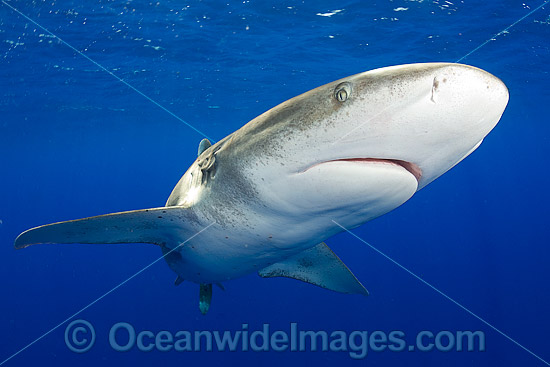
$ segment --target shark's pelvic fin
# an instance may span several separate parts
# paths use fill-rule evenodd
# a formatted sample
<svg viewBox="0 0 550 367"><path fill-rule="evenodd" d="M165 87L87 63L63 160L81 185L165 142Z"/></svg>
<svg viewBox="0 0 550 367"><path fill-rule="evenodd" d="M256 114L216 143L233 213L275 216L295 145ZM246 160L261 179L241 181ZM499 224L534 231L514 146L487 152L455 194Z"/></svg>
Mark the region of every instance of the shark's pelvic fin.
<svg viewBox="0 0 550 367"><path fill-rule="evenodd" d="M163 207L159 208L130 211L110 214L50 224L30 229L19 235L15 241L15 248L20 249L36 244L51 244L56 243L60 244L75 243L89 244L100 243L104 244L123 243L148 243L161 245L173 240L176 236L175 229L177 225L190 222L190 216L187 209L180 207Z"/></svg>
<svg viewBox="0 0 550 367"><path fill-rule="evenodd" d="M269 266L259 271L259 275L263 277L286 277L299 280L341 293L352 293L368 295L368 291L364 287L349 269L324 242L318 245L284 261Z"/></svg>
<svg viewBox="0 0 550 367"><path fill-rule="evenodd" d="M176 285L174 286L179 286L184 280L181 276L178 275L174 283Z"/></svg>
<svg viewBox="0 0 550 367"><path fill-rule="evenodd" d="M200 312L204 315L208 312L210 305L212 297L212 284L200 284L199 301L199 306Z"/></svg>
<svg viewBox="0 0 550 367"><path fill-rule="evenodd" d="M210 141L207 139L205 138L200 141L198 149L198 156L199 156L207 149L212 145Z"/></svg>

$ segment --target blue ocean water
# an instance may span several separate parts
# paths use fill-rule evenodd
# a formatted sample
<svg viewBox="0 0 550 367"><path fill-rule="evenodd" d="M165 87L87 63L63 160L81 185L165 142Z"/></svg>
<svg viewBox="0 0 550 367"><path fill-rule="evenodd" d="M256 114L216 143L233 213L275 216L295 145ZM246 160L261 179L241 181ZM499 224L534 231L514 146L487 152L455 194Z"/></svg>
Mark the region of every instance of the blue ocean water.
<svg viewBox="0 0 550 367"><path fill-rule="evenodd" d="M226 1L11 1L0 3L0 155L3 167L0 188L0 294L0 363L7 365L137 365L157 363L191 365L323 365L344 364L448 366L543 365L550 359L549 229L550 177L546 165L550 152L548 117L550 98L550 3L513 25L545 1L288 1ZM332 80L379 67L416 62L457 61L488 40L492 40L461 61L498 75L509 87L510 101L501 121L476 152L394 211L353 231L359 236L482 319L485 323L349 234L343 233L326 241L370 291L370 296L342 295L288 279L263 279L253 275L226 283L225 293L216 288L211 309L205 317L197 311L198 292L196 284L173 285L175 274L161 260L75 316L70 317L160 257L160 249L150 245L47 245L15 251L12 244L19 232L38 225L101 214L163 205L176 182L196 157L197 144L203 137L187 123L217 141L278 103ZM246 323L251 332L269 324L271 330L289 330L294 322L301 330L405 332L409 342L421 331L483 331L486 351L372 351L358 361L345 351L224 351L170 352L114 351L108 340L109 330L118 322L131 323L137 331L241 331ZM74 319L88 320L96 330L96 343L87 353L73 353L64 342L66 325ZM142 92L180 118L175 118L135 90ZM130 88L101 67L135 87Z"/></svg>

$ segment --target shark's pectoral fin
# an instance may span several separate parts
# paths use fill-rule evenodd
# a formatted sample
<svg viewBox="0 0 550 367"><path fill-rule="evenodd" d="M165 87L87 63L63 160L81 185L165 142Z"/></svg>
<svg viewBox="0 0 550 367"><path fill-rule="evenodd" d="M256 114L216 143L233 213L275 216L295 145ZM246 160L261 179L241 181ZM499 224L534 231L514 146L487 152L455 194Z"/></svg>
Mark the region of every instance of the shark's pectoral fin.
<svg viewBox="0 0 550 367"><path fill-rule="evenodd" d="M173 240L182 235L181 230L184 225L190 223L188 209L180 207L162 207L157 208L122 212L50 224L30 229L19 235L15 241L15 248L20 249L36 244L51 244L56 243L60 244L75 243L89 244L98 243L110 244L117 243L148 243L161 245Z"/></svg>
<svg viewBox="0 0 550 367"><path fill-rule="evenodd" d="M368 295L368 291L364 287L349 269L324 242L318 245L284 261L269 266L259 271L259 275L263 277L286 277L299 280L341 293L354 293Z"/></svg>

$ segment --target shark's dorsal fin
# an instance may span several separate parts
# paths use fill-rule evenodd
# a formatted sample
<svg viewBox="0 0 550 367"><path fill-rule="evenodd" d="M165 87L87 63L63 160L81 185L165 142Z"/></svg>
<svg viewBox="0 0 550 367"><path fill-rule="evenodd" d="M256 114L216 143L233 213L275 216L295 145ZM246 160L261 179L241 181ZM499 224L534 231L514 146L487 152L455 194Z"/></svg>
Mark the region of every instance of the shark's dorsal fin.
<svg viewBox="0 0 550 367"><path fill-rule="evenodd" d="M368 295L368 291L364 287L349 269L325 243L320 244L282 262L276 263L265 268L259 271L259 275L263 277L286 277L299 280L341 293L352 293Z"/></svg>
<svg viewBox="0 0 550 367"><path fill-rule="evenodd" d="M194 216L189 213L189 209L181 207L162 207L160 208L146 209L116 213L50 224L30 229L18 236L15 242L15 248L20 249L36 244L67 244L78 243L85 244L144 243L162 245L179 238L187 232L191 235L195 233L196 229L192 227ZM188 232L184 226L189 226Z"/></svg>
<svg viewBox="0 0 550 367"><path fill-rule="evenodd" d="M200 141L198 149L198 156L199 156L207 149L212 145L210 141L207 139L205 138Z"/></svg>

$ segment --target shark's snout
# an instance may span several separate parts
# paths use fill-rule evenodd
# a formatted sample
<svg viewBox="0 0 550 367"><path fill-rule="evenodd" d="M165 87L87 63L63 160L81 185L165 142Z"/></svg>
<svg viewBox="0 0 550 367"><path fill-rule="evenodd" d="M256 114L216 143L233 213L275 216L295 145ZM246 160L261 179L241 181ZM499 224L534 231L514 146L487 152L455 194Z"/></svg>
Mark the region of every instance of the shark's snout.
<svg viewBox="0 0 550 367"><path fill-rule="evenodd" d="M472 66L457 64L433 64L433 70L424 77L427 92L425 97L407 102L407 116L395 119L399 121L401 131L407 133L399 135L400 143L409 147L409 152L402 155L400 159L414 163L420 168L423 174L419 182L419 190L447 171L477 149L489 132L496 126L508 103L509 95L507 87L500 79L488 72Z"/></svg>

